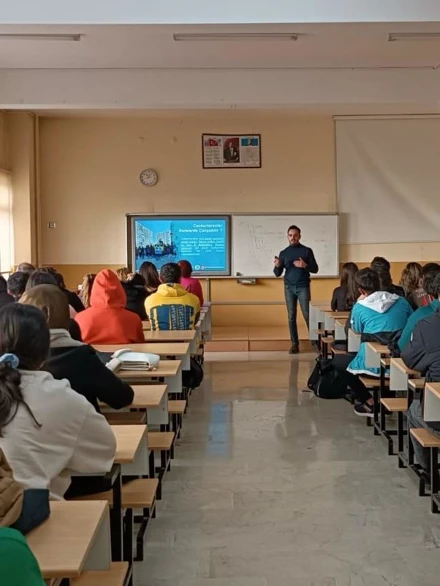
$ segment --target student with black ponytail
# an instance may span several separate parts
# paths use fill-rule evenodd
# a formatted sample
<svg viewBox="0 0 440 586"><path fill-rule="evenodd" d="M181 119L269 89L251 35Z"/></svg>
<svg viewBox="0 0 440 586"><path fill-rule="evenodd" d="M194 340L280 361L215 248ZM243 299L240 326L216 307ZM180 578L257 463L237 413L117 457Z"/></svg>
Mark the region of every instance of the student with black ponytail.
<svg viewBox="0 0 440 586"><path fill-rule="evenodd" d="M115 439L111 429L104 417L96 412L92 405L82 396L73 391L66 380L55 380L50 373L39 371L48 354L50 341L49 330L43 312L35 307L18 304L12 304L0 309L0 445L13 471L14 477L24 488L49 488L52 498L61 499L70 485L70 472L102 474L110 470L114 459Z"/></svg>

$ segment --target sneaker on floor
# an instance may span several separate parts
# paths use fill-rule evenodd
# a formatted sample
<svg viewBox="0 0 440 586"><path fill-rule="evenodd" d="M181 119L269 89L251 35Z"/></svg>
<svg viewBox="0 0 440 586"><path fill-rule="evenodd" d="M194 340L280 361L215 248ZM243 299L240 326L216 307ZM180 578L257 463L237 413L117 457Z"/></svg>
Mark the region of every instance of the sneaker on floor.
<svg viewBox="0 0 440 586"><path fill-rule="evenodd" d="M359 416L364 417L368 417L373 418L374 413L373 412L373 407L366 403L364 404L355 405L354 409L354 413Z"/></svg>

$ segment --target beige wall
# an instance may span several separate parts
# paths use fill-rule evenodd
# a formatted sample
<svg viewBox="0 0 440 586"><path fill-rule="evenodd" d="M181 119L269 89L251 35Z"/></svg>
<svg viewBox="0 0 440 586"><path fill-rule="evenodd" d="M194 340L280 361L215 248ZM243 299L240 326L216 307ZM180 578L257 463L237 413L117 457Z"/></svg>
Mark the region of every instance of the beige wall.
<svg viewBox="0 0 440 586"><path fill-rule="evenodd" d="M9 142L7 127L7 117L6 113L0 112L0 169L5 170L10 170Z"/></svg>
<svg viewBox="0 0 440 586"><path fill-rule="evenodd" d="M38 263L38 225L39 217L37 201L37 141L38 123L36 117L29 113L8 113L7 118L7 126L8 146L12 176L13 212L14 242L14 264L24 261Z"/></svg>
<svg viewBox="0 0 440 586"><path fill-rule="evenodd" d="M175 115L141 118L100 118L42 119L40 125L43 262L57 264L126 263L125 214L129 212L161 212L168 213L191 212L281 212L336 211L333 121L328 117L300 118L282 114L273 115L265 114L197 115L187 113L183 118ZM262 133L262 166L260 170L203 170L201 160L201 136L203 132ZM153 189L141 186L138 173L146 167L153 167L159 172L159 182ZM56 222L57 229L47 229L45 224L50 221Z"/></svg>
<svg viewBox="0 0 440 586"><path fill-rule="evenodd" d="M86 272L95 272L105 266L116 267L126 264L125 213L236 212L337 212L335 165L334 129L331 117L298 117L286 112L237 112L157 113L140 118L126 116L50 118L40 118L41 231L43 263L56 265L63 273L69 286L77 285ZM210 285L211 299L216 303L213 312L215 325L233 326L286 326L282 280L261 279L256 286L246 287L236 283L235 279L213 280ZM201 136L202 132L227 133L262 133L262 168L258 170L203 170L201 162ZM396 244L390 245L341 245L340 256L342 261L368 262L376 253L394 260L393 272L397 280L405 260L429 261L440 258L440 243L420 244ZM328 299L337 281L333 279L317 279L312 282L312 294L315 299ZM139 172L146 167L154 167L159 172L159 183L153 188L143 187L139 181ZM47 229L47 222L56 222L56 229ZM233 306L221 304L231 301L241 303ZM301 336L306 336L304 325L300 324Z"/></svg>

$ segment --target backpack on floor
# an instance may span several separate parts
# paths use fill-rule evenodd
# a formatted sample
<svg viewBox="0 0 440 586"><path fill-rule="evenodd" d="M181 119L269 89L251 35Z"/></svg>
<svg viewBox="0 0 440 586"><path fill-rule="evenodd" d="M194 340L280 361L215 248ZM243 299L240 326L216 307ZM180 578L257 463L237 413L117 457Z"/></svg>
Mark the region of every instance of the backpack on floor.
<svg viewBox="0 0 440 586"><path fill-rule="evenodd" d="M344 398L348 395L346 386L341 380L336 369L334 367L331 359L317 358L316 363L307 383L308 388L319 398L328 399L339 399Z"/></svg>
<svg viewBox="0 0 440 586"><path fill-rule="evenodd" d="M183 387L187 388L192 390L200 386L203 380L204 374L203 369L199 363L192 357L190 359L190 371L183 371L182 378L182 383Z"/></svg>

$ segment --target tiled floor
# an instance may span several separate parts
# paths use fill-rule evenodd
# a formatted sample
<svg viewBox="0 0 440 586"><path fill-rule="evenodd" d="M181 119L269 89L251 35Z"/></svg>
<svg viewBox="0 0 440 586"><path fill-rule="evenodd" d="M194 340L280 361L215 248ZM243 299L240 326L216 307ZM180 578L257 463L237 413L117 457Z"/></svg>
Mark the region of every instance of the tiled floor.
<svg viewBox="0 0 440 586"><path fill-rule="evenodd" d="M145 561L135 566L135 579L138 586L438 586L440 570L440 517L429 514L429 500L418 498L416 483L407 471L398 469L395 459L387 456L385 443L371 432L344 401L321 401L303 391L313 358L305 355L286 360L284 356L260 359L247 356L244 362L227 361L206 363L206 383L192 397L173 467L164 484L164 499L159 503L157 517L150 526L147 540Z"/></svg>

